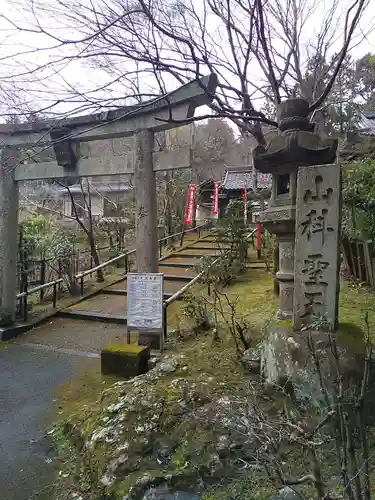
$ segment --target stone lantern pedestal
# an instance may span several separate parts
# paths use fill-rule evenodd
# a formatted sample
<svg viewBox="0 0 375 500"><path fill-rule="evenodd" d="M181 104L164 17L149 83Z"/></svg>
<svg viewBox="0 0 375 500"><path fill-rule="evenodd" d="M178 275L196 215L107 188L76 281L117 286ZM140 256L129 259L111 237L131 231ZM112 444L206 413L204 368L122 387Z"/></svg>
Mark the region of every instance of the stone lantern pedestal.
<svg viewBox="0 0 375 500"><path fill-rule="evenodd" d="M296 185L296 174L293 172L289 174L272 174L272 191L268 208L259 214L257 220L272 234L276 236L279 247L279 270L276 275L279 282L280 293L279 296L279 308L277 314L277 318L281 320L290 320L293 316L294 272L295 219Z"/></svg>

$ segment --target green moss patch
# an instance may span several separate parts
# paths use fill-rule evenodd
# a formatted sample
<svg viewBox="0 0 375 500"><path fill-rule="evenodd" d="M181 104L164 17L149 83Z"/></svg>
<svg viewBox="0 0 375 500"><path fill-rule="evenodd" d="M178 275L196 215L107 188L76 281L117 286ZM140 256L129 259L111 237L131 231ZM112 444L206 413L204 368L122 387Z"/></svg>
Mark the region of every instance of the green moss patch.
<svg viewBox="0 0 375 500"><path fill-rule="evenodd" d="M106 347L102 350L102 352L126 356L138 356L145 351L149 350L147 347L141 346L135 343L131 344L123 344L113 344Z"/></svg>

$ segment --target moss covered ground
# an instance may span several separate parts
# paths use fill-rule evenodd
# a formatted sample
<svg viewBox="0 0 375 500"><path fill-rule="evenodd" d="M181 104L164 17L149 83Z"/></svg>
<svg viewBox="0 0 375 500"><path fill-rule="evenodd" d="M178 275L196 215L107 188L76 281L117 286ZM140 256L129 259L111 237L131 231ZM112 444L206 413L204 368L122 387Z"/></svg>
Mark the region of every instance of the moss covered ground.
<svg viewBox="0 0 375 500"><path fill-rule="evenodd" d="M200 479L204 486L200 493L202 500L268 500L275 491L275 485L269 484L258 470L249 466L250 444L243 446L247 436L233 437L233 401L249 398L249 388L259 396L271 413L277 412L279 401L264 395L263 390L241 363L231 338L223 327L216 338L210 333L191 335L191 320L182 312L182 303L174 303L169 312L169 328L171 336L164 359L148 374L132 381L117 382L94 371L87 371L72 379L68 385L60 388L57 395L58 412L52 433L61 451L60 473L55 494L55 499L76 498L121 500L125 498L143 500L143 487L167 483L172 488L187 490ZM230 298L237 301L237 314L245 316L249 327L249 338L253 345L261 338L264 324L274 317L277 305L271 277L262 270L249 269L226 290ZM340 321L347 336L355 342L361 334L364 311L375 311L375 296L369 292L343 282L340 297ZM284 456L293 471L304 471L304 459L297 453L287 451ZM330 478L334 474L334 466L327 462L326 472ZM195 294L206 293L204 287L198 285ZM228 438L231 444L226 446L218 446Z"/></svg>

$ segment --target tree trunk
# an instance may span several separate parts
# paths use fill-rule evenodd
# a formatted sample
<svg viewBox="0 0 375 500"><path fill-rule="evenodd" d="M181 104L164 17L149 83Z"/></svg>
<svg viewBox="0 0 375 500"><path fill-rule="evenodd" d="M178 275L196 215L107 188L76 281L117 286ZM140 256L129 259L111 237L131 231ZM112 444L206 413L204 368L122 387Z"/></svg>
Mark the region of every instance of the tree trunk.
<svg viewBox="0 0 375 500"><path fill-rule="evenodd" d="M95 267L100 265L101 264L100 259L95 243L94 239L92 235L88 235L91 254L92 259L95 265ZM97 282L103 282L104 278L102 269L98 269L96 273L97 275Z"/></svg>

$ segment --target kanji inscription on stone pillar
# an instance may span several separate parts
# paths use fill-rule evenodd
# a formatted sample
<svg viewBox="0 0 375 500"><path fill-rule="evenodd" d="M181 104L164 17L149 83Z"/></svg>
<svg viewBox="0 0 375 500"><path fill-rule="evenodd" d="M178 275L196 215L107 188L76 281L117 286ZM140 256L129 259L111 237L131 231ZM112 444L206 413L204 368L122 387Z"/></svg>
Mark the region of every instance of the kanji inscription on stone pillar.
<svg viewBox="0 0 375 500"><path fill-rule="evenodd" d="M293 314L294 329L310 325L314 322L323 324L331 330L337 328L339 281L339 245L341 194L341 170L339 164L317 166L298 168L297 187L296 219L295 262L295 280Z"/></svg>

